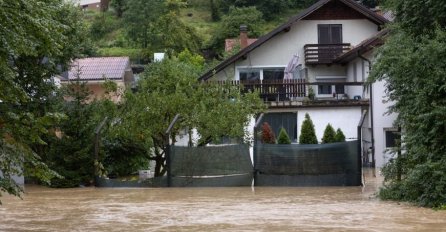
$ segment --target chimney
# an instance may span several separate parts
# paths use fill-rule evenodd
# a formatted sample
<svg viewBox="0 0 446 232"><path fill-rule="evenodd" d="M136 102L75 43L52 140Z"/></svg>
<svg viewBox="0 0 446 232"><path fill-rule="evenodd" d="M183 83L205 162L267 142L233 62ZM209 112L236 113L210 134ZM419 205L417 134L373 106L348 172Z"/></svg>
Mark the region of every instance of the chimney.
<svg viewBox="0 0 446 232"><path fill-rule="evenodd" d="M243 49L247 47L248 46L248 42L247 27L246 25L241 25L240 28L240 49Z"/></svg>

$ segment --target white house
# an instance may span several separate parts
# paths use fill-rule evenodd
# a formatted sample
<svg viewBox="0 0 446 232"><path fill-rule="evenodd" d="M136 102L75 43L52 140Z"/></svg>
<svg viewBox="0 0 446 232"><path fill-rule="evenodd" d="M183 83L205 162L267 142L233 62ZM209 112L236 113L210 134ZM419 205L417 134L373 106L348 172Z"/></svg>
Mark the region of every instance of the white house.
<svg viewBox="0 0 446 232"><path fill-rule="evenodd" d="M373 49L383 43L382 38L388 33L383 27L389 20L352 0L320 0L285 23L257 40L200 77L202 81L223 80L240 81L246 89L257 89L269 107L263 121L269 122L276 134L281 126L286 129L292 140L298 141L301 125L307 112L312 119L320 142L327 123L330 123L335 129L340 128L348 139L361 139L364 161L381 168L385 161L385 148L392 145L394 115L383 116L387 104L383 101L384 91L384 83L375 83L368 86L364 85L373 61ZM291 78L286 78L286 68L295 54L299 56L297 67L292 72ZM314 100L308 100L309 92L314 92Z"/></svg>

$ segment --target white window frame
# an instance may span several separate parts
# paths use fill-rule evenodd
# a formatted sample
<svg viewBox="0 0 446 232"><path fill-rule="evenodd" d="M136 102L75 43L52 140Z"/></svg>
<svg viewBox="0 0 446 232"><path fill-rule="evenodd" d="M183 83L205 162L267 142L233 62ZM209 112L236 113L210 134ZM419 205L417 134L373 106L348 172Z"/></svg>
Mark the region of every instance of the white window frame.
<svg viewBox="0 0 446 232"><path fill-rule="evenodd" d="M240 80L240 71L244 71L255 70L255 71L259 70L260 72L260 80L263 80L263 69L278 68L284 68L285 70L286 66L284 65L269 65L265 66L240 66L236 67L235 80L238 81Z"/></svg>
<svg viewBox="0 0 446 232"><path fill-rule="evenodd" d="M347 79L347 76L317 76L315 77L316 81L321 82L321 85L324 81L325 80L344 80L342 81L344 82L340 81L338 85L342 85ZM321 98L332 98L334 93L336 92L336 85L331 85L331 94L319 94L319 85L316 85L316 97ZM346 89L344 85L344 93L346 93ZM332 82L334 81L329 81Z"/></svg>

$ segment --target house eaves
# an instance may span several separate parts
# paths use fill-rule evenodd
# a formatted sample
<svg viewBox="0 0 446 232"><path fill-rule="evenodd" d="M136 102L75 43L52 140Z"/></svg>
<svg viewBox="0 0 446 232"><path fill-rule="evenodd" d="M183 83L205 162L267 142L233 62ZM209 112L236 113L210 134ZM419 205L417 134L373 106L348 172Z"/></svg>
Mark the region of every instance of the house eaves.
<svg viewBox="0 0 446 232"><path fill-rule="evenodd" d="M223 61L214 68L210 70L204 74L199 78L200 81L204 81L212 77L215 73L219 72L231 64L235 62L240 59L245 58L249 53L269 40L279 34L283 32L288 32L293 24L303 19L329 2L334 1L339 1L343 3L362 14L368 19L378 25L383 25L389 21L385 18L377 14L366 7L360 4L353 0L320 0L305 10L293 17L285 23L263 36L258 39L257 41L243 49L237 53Z"/></svg>
<svg viewBox="0 0 446 232"><path fill-rule="evenodd" d="M384 42L384 37L388 35L390 30L388 29L384 29L379 32L370 38L362 42L350 50L342 54L336 58L333 62L335 63L342 64L346 64L361 55L377 47L381 46Z"/></svg>

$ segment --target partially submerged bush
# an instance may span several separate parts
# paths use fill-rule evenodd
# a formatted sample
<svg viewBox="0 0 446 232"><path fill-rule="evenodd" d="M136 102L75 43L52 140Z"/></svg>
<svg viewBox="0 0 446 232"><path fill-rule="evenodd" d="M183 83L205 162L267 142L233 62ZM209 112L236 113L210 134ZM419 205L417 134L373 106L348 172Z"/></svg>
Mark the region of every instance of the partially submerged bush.
<svg viewBox="0 0 446 232"><path fill-rule="evenodd" d="M282 127L279 133L279 134L277 142L279 144L291 144L291 141L285 129Z"/></svg>
<svg viewBox="0 0 446 232"><path fill-rule="evenodd" d="M271 144L275 144L276 142L275 135L273 131L272 130L271 126L266 122L264 122L262 126L262 135L261 139L262 143Z"/></svg>

